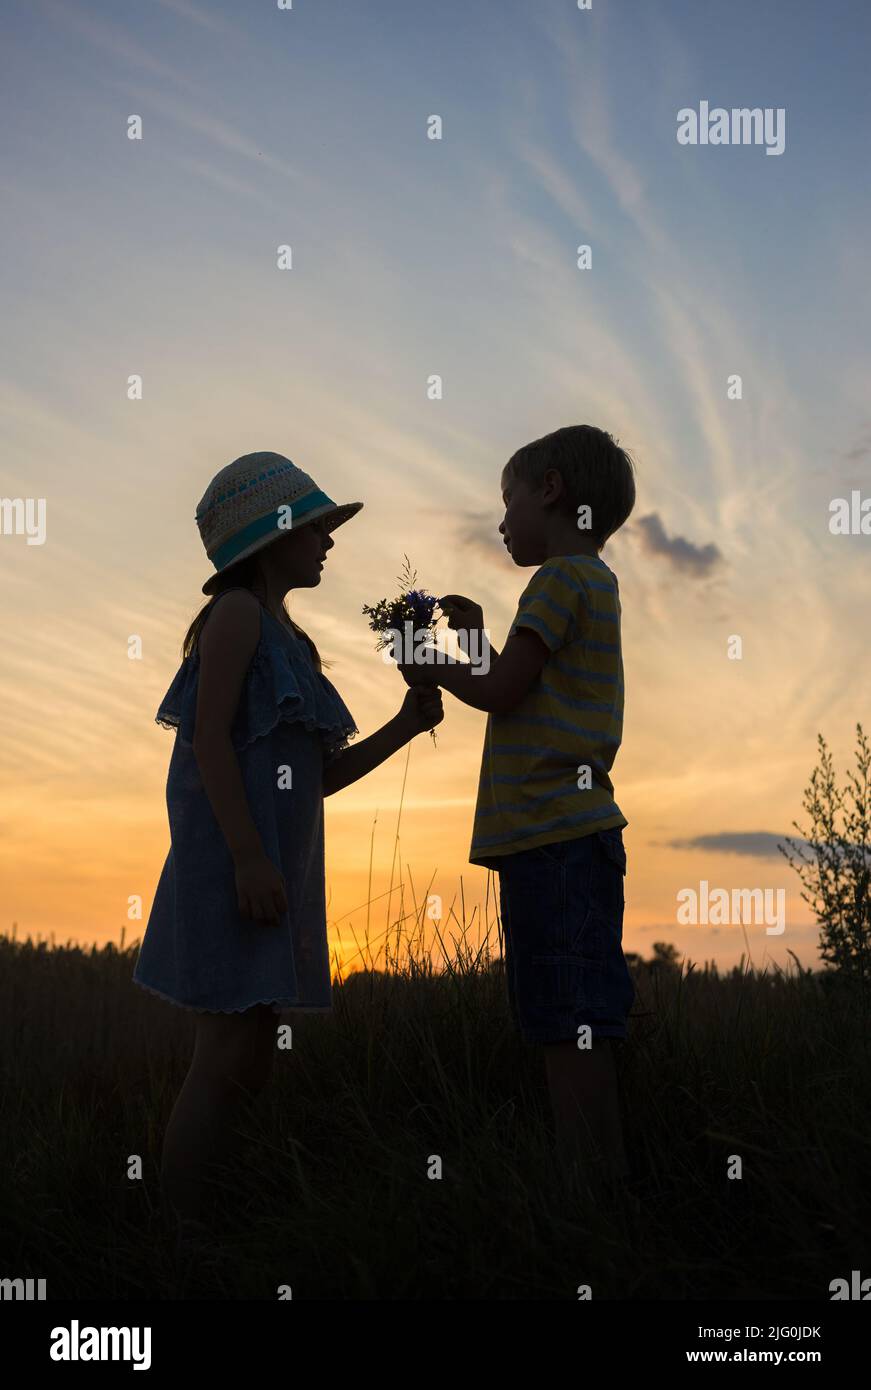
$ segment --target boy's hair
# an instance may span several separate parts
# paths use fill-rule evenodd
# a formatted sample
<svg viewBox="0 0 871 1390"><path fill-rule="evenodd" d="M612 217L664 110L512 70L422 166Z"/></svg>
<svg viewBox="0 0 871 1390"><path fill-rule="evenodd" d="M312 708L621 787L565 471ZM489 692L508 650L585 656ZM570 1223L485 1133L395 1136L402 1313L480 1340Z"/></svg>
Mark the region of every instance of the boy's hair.
<svg viewBox="0 0 871 1390"><path fill-rule="evenodd" d="M565 508L576 516L581 505L589 505L591 513L590 534L600 549L608 538L624 524L633 509L636 497L633 462L627 451L620 447L609 433L591 425L566 426L525 445L512 456L507 465L509 475L521 479L531 487L541 487L546 470L555 469L561 474L565 491Z"/></svg>

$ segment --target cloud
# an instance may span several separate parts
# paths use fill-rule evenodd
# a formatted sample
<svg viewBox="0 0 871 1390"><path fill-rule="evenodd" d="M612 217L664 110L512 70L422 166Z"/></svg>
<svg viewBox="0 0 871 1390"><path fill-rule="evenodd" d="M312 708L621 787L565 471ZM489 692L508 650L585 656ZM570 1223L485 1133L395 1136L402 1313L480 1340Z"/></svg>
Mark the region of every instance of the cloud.
<svg viewBox="0 0 871 1390"><path fill-rule="evenodd" d="M215 33L237 35L239 31L222 19L186 0L157 0L158 4L193 23L198 25Z"/></svg>
<svg viewBox="0 0 871 1390"><path fill-rule="evenodd" d="M871 432L866 432L852 448L841 452L840 457L849 462L858 462L870 456L871 456Z"/></svg>
<svg viewBox="0 0 871 1390"><path fill-rule="evenodd" d="M266 206L273 206L270 200L264 196L257 188L203 160L195 160L179 157L172 160L176 164L239 198L256 201Z"/></svg>
<svg viewBox="0 0 871 1390"><path fill-rule="evenodd" d="M459 512L457 519L458 523L456 535L457 545L466 550L472 550L485 559L499 562L504 567L506 555L504 544L498 532L494 512L468 510Z"/></svg>
<svg viewBox="0 0 871 1390"><path fill-rule="evenodd" d="M777 848L778 843L785 842L785 836L769 832L722 832L683 839L671 840L664 843L666 848L724 852L750 857L769 858L783 858ZM793 843L800 848L807 848L807 842L800 837L792 835Z"/></svg>
<svg viewBox="0 0 871 1390"><path fill-rule="evenodd" d="M193 104L177 100L166 92L135 84L125 77L118 79L106 77L106 84L120 87L137 102L149 102L161 115L203 136L225 152L250 160L282 177L300 181L299 171L280 159L257 147L257 142L248 138L219 116L211 114L206 108L203 93L188 73L159 59L129 36L121 26L107 24L84 12L68 9L51 0L41 0L43 7L60 23L67 24L100 50L114 59L161 79L171 81L178 88L191 94ZM234 32L225 24L183 0L174 0L167 7L191 21L217 30L222 28L229 33ZM245 37L244 31L235 31L234 42L241 42Z"/></svg>
<svg viewBox="0 0 871 1390"><path fill-rule="evenodd" d="M125 91L141 102L149 101L161 115L203 136L224 151L241 157L269 169L285 178L301 180L300 171L257 147L257 142L249 139L220 117L209 114L204 108L202 102L193 105L177 100L166 93L140 86L128 81L124 85Z"/></svg>
<svg viewBox="0 0 871 1390"><path fill-rule="evenodd" d="M651 513L637 520L632 530L640 530L644 549L650 553L664 556L676 570L700 577L706 576L723 561L723 555L713 542L701 547L680 536L669 537L658 514Z"/></svg>
<svg viewBox="0 0 871 1390"><path fill-rule="evenodd" d="M42 6L58 24L66 24L114 59L147 72L158 78L168 79L185 89L193 90L194 84L188 75L182 70L164 62L130 37L122 26L106 24L88 13L59 4L54 0L42 0Z"/></svg>

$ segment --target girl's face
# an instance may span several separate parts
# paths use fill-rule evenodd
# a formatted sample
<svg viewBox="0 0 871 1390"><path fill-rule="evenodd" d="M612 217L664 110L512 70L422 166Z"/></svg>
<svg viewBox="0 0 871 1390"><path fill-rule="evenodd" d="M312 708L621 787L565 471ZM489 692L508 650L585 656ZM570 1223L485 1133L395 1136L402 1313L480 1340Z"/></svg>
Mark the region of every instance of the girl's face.
<svg viewBox="0 0 871 1390"><path fill-rule="evenodd" d="M278 586L283 586L284 591L300 587L314 587L319 584L327 553L334 544L323 517L315 521L291 530L264 549L262 553L261 562L270 572Z"/></svg>

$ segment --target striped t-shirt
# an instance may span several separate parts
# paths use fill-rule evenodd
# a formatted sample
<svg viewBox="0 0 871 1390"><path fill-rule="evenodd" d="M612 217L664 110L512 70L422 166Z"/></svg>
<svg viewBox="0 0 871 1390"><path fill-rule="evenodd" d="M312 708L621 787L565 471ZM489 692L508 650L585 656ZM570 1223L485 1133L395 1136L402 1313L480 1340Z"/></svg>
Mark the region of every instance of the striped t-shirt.
<svg viewBox="0 0 871 1390"><path fill-rule="evenodd" d="M609 774L622 738L624 686L620 631L621 609L616 576L600 558L583 555L552 556L535 574L521 596L509 636L524 626L539 634L550 653L534 685L510 713L488 715L470 857L471 862L498 869L499 856L628 824L613 798L613 787Z"/></svg>

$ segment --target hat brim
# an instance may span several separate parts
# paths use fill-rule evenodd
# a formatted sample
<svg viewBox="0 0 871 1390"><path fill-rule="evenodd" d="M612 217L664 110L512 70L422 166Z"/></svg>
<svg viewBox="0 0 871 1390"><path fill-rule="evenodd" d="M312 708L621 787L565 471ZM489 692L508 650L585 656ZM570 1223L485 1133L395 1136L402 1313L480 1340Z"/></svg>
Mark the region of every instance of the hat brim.
<svg viewBox="0 0 871 1390"><path fill-rule="evenodd" d="M300 529L316 521L325 520L328 532L331 532L355 515L361 510L364 504L360 501L317 510L303 519L297 527L290 526L290 531ZM255 541L239 556L209 577L202 586L202 592L210 596L215 592L220 580L253 554L280 539L280 535L270 534Z"/></svg>

